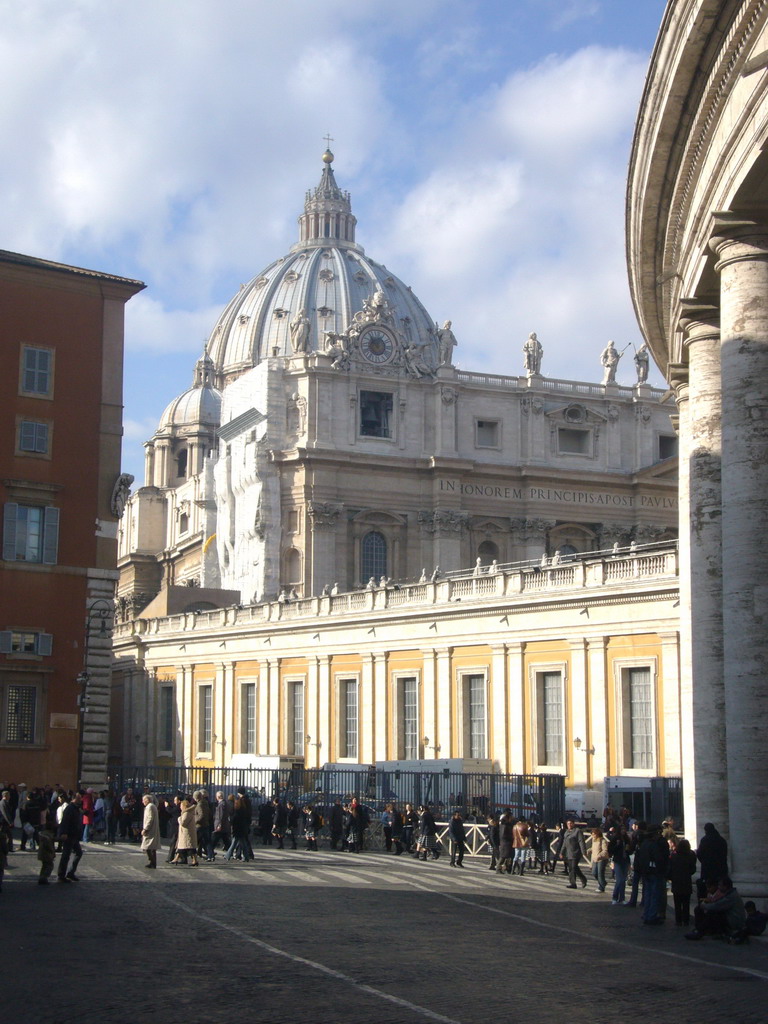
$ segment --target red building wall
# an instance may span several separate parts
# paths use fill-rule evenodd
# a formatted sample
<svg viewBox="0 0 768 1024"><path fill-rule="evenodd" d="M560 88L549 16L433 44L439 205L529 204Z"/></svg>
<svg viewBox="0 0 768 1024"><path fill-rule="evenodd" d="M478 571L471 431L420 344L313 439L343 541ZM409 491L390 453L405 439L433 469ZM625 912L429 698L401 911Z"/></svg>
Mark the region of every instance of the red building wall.
<svg viewBox="0 0 768 1024"><path fill-rule="evenodd" d="M77 680L85 665L86 643L104 660L103 613L109 613L116 558L116 517L111 506L112 491L120 470L124 303L144 286L137 282L0 251L0 349L3 371L0 375L0 494L2 542L0 565L0 782L76 784L79 748L84 739L91 755L101 747L89 734L108 723L108 707L99 699L81 721L78 700L83 684ZM54 564L8 552L6 543L12 531L26 529L8 521L20 505L25 509L59 509L58 546ZM48 395L23 394L22 367L26 349L48 350L53 354ZM47 453L19 451L19 421L47 426ZM30 728L30 700L35 701Z"/></svg>

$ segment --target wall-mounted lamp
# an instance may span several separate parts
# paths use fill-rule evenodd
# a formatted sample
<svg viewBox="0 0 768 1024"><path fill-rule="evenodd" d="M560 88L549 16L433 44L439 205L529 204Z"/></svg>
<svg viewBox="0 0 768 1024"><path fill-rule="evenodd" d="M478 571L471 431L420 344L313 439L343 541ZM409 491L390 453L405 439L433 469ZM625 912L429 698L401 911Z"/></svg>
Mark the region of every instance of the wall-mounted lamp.
<svg viewBox="0 0 768 1024"><path fill-rule="evenodd" d="M576 750L582 750L582 740L578 737L576 737L573 742L573 744ZM595 750L594 746L590 746L592 747L584 748L583 752L588 755L595 755Z"/></svg>
<svg viewBox="0 0 768 1024"><path fill-rule="evenodd" d="M440 744L430 745L429 736L424 736L422 740L424 747L428 749L432 749L435 755L442 750Z"/></svg>

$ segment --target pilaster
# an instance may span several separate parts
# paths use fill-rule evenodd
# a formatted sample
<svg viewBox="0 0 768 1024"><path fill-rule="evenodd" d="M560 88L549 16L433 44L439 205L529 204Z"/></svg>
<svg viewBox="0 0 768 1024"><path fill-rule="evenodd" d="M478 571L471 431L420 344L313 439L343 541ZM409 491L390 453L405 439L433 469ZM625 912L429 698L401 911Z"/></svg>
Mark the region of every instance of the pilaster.
<svg viewBox="0 0 768 1024"><path fill-rule="evenodd" d="M490 754L494 769L504 773L508 773L507 727L507 644L500 644L491 647L491 679L489 704L491 709Z"/></svg>
<svg viewBox="0 0 768 1024"><path fill-rule="evenodd" d="M524 687L524 656L525 644L520 642L509 642L505 645L507 654L508 716L507 720L508 738L507 744L508 754L508 772L517 774L526 772L527 768L525 761L525 743L526 725Z"/></svg>

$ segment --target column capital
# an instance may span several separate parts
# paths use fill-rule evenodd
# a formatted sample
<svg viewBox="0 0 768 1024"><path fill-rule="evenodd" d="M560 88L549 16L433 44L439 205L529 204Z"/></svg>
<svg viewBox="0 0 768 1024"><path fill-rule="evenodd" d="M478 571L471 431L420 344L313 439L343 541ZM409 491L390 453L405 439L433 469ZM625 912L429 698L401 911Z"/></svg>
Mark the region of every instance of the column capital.
<svg viewBox="0 0 768 1024"><path fill-rule="evenodd" d="M716 300L709 302L705 300L696 298L682 298L679 304L680 315L678 325L684 336L683 343L684 350L698 341L719 341L720 333L720 310Z"/></svg>
<svg viewBox="0 0 768 1024"><path fill-rule="evenodd" d="M717 211L713 215L709 244L710 248L719 259L714 268L719 273L725 266L737 262L761 260L768 260L768 225L762 217L753 219L745 212Z"/></svg>
<svg viewBox="0 0 768 1024"><path fill-rule="evenodd" d="M669 363L667 370L667 377L672 391L674 392L677 405L688 401L689 381L689 369L687 364L679 363Z"/></svg>

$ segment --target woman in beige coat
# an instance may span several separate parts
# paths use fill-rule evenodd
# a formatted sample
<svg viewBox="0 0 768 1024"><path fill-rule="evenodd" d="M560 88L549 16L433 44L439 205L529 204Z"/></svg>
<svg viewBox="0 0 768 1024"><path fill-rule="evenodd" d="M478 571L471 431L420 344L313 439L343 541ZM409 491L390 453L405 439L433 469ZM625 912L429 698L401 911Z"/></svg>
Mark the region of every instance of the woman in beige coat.
<svg viewBox="0 0 768 1024"><path fill-rule="evenodd" d="M599 892L604 892L606 887L606 868L610 858L608 842L600 828L594 828L591 833L592 839L590 857L592 873L596 880L597 886Z"/></svg>
<svg viewBox="0 0 768 1024"><path fill-rule="evenodd" d="M197 853L197 832L195 821L194 802L185 797L181 802L181 809L178 827L177 854L173 863L182 863L182 857L189 858L188 862L194 866L198 866Z"/></svg>
<svg viewBox="0 0 768 1024"><path fill-rule="evenodd" d="M152 869L156 868L157 851L160 847L160 835L158 810L151 795L145 794L143 798L144 810L142 830L141 849L146 852L148 859L146 867Z"/></svg>

